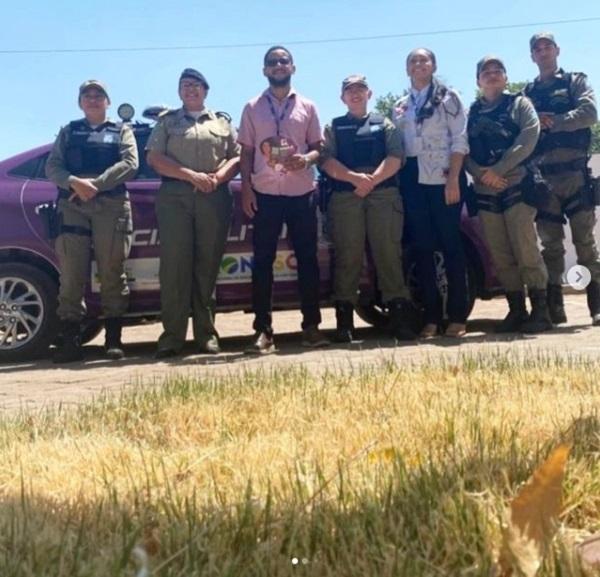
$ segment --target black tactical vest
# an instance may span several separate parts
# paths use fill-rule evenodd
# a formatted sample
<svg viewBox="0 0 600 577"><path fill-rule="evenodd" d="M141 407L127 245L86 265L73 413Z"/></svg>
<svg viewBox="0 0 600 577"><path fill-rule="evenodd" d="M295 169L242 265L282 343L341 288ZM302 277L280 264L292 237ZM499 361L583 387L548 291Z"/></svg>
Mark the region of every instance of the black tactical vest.
<svg viewBox="0 0 600 577"><path fill-rule="evenodd" d="M376 114L370 114L365 118L359 119L349 114L333 119L332 126L334 132L337 151L336 159L350 170L360 169L367 172L373 172L387 156L384 123L384 116ZM350 183L334 180L334 190L349 190L354 188ZM395 184L395 179L389 179L378 186L391 186Z"/></svg>
<svg viewBox="0 0 600 577"><path fill-rule="evenodd" d="M69 133L66 145L65 158L67 170L73 175L81 177L94 177L101 174L120 160L121 127L111 122L107 122L93 129L86 121L78 120L69 123Z"/></svg>
<svg viewBox="0 0 600 577"><path fill-rule="evenodd" d="M517 95L504 94L501 101L493 110L483 112L483 102L479 99L472 104L469 112L467 128L471 158L481 166L491 166L497 163L503 155L513 144L520 131L519 127L510 116Z"/></svg>
<svg viewBox="0 0 600 577"><path fill-rule="evenodd" d="M537 80L526 85L524 92L532 101L537 112L544 113L564 114L576 108L577 104L571 93L571 87L573 74L563 72L561 68L558 77L555 77L554 81L546 86L542 87L541 83ZM559 148L568 148L580 150L587 152L591 143L591 128L586 128L567 132L552 132L542 131L535 153L540 154Z"/></svg>

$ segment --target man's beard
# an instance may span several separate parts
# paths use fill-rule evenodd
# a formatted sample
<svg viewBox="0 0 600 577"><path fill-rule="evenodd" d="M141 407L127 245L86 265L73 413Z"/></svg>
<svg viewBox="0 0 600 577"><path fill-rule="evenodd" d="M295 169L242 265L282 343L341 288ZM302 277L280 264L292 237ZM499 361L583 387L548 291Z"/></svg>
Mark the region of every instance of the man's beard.
<svg viewBox="0 0 600 577"><path fill-rule="evenodd" d="M288 76L277 78L269 76L268 79L270 86L274 88L287 86L290 83L291 75L288 75Z"/></svg>

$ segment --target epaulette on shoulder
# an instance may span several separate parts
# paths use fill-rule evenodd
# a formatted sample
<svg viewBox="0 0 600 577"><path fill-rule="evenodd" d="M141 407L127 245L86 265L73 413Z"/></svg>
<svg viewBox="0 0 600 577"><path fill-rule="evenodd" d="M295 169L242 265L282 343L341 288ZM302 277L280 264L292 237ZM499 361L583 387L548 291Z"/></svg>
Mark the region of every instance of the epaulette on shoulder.
<svg viewBox="0 0 600 577"><path fill-rule="evenodd" d="M163 118L175 115L178 111L178 109L165 109L157 114L157 118Z"/></svg>
<svg viewBox="0 0 600 577"><path fill-rule="evenodd" d="M224 119L229 123L233 122L231 116L227 113L223 111L216 111L215 114L217 117L218 118L222 118Z"/></svg>

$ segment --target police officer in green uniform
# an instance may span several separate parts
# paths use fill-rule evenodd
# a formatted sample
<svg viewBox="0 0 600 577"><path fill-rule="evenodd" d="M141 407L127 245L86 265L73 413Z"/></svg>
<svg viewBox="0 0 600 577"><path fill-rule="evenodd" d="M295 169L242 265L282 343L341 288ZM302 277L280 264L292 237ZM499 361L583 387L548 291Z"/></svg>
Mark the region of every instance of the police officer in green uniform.
<svg viewBox="0 0 600 577"><path fill-rule="evenodd" d="M166 358L180 353L185 341L189 315L192 310L194 338L200 352L214 354L220 351L217 332L214 324L215 286L232 214L232 197L227 183L238 172L239 158L239 146L236 142L237 135L228 115L204 107L209 85L202 73L187 67L179 78L179 93L183 107L163 115L154 129L147 144L148 161L163 179L155 202L160 238L160 272L162 319L164 330L158 341L157 358Z"/></svg>
<svg viewBox="0 0 600 577"><path fill-rule="evenodd" d="M497 328L498 332L521 331L531 333L552 329L547 306L546 288L548 276L537 242L534 222L537 211L530 203L535 201L525 185L527 172L525 162L536 146L540 131L540 123L532 104L526 97L505 92L507 81L506 69L503 61L494 56L486 56L477 63L477 83L482 94L470 107L467 127L470 151L465 167L473 175L479 216L498 276L505 290L510 312ZM524 286L527 286L532 307L531 316L526 312Z"/></svg>
<svg viewBox="0 0 600 577"><path fill-rule="evenodd" d="M395 337L401 340L411 339L415 337L409 326L408 321L411 306L402 268L402 247L403 213L402 202L395 177L403 162L402 142L398 129L386 117L366 112L371 93L365 76L353 75L343 80L341 99L348 108L348 114L334 119L325 129L325 141L321 167L333 181L333 192L328 205L328 214L335 251L334 285L337 327L335 338L337 342L352 342L353 309L357 301L360 276L364 259L365 239L369 240L383 302L388 305L390 313L390 326Z"/></svg>
<svg viewBox="0 0 600 577"><path fill-rule="evenodd" d="M90 251L92 243L97 264L101 290L101 299L106 331L105 349L108 358L119 359L124 356L121 340L122 318L128 307L129 291L124 265L130 249L132 228L131 208L124 182L134 175L138 167L138 153L134 134L128 125L110 121L106 116L110 101L106 86L97 80L88 80L81 85L79 91L79 105L85 115L84 119L73 121L61 129L46 164L46 174L59 188L58 207L60 230L55 246L60 268L60 280L58 316L61 321L63 340L54 357L54 363L65 363L81 360L83 356L81 345L81 322L86 312L83 297L86 283L89 279Z"/></svg>
<svg viewBox="0 0 600 577"><path fill-rule="evenodd" d="M597 120L597 112L594 94L585 74L574 72L569 73L558 67L557 61L560 51L552 33L538 33L530 39L531 58L538 66L539 76L525 87L524 92L532 101L540 118L542 132L535 154L538 159L542 173L552 189L552 198L548 207L538 213L537 228L543 247L542 254L549 273L548 300L552 321L557 324L566 322L561 286L562 276L565 271L564 224L569 221L578 264L586 266L591 274L592 281L587 288L588 305L594 325L600 325L600 262L593 230L596 222L594 204L587 168L591 141L591 128Z"/></svg>

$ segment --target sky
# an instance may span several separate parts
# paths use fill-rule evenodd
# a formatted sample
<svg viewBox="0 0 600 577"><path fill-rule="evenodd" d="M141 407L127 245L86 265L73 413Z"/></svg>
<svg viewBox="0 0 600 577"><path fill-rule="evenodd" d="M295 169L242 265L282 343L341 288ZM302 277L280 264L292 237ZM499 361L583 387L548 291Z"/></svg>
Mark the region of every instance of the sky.
<svg viewBox="0 0 600 577"><path fill-rule="evenodd" d="M439 77L460 91L467 105L475 94L475 66L478 59L491 52L504 58L510 81L533 79L537 69L530 59L528 41L533 32L553 30L561 49L560 64L567 70L586 72L596 89L600 84L600 2L588 0L570 3L556 0L505 0L501 3L447 0L392 1L304 0L297 2L255 0L210 2L137 0L96 2L31 0L27 2L6 2L3 6L3 32L0 38L0 67L2 71L0 160L53 140L60 126L82 115L77 105L78 85L91 77L107 82L112 103L111 113L114 118L119 104L128 101L137 109L139 118L144 107L157 104L179 107L177 85L180 72L188 66L202 71L211 86L206 106L229 113L237 126L244 103L267 87L262 71L262 57L269 46L282 43L292 51L297 69L293 82L296 89L316 103L323 124L345 111L339 97L342 78L353 73L366 74L374 94L373 100L390 92L400 94L408 84L404 60L411 49L425 45L437 54Z"/></svg>

